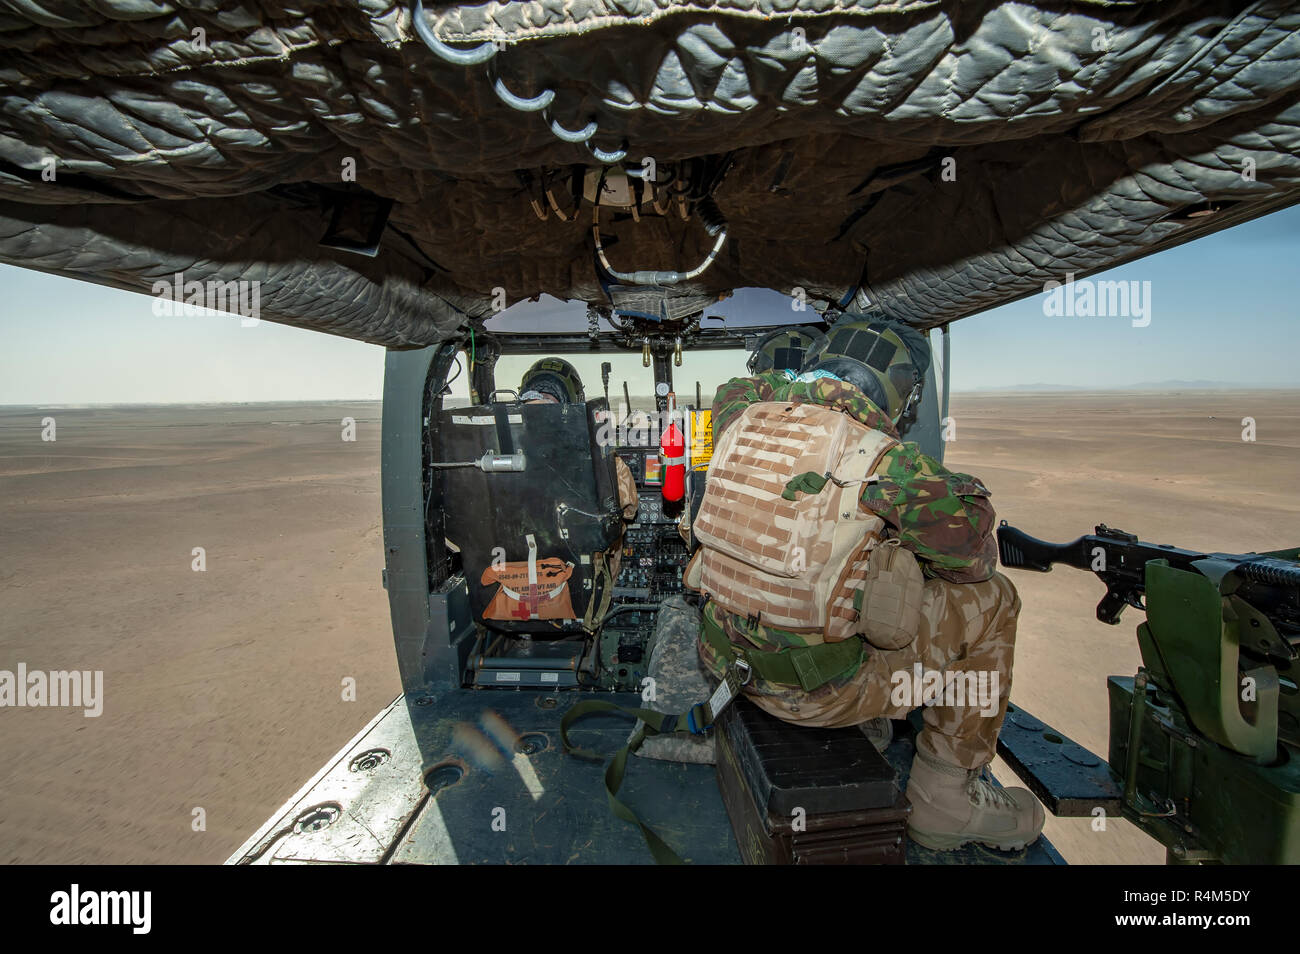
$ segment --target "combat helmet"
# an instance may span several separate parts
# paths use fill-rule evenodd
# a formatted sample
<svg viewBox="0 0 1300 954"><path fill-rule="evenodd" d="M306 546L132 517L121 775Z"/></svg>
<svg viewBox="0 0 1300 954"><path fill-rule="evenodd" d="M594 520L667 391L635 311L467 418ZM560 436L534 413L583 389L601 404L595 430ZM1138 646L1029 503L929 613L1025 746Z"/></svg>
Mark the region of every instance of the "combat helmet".
<svg viewBox="0 0 1300 954"><path fill-rule="evenodd" d="M810 326L797 326L771 332L760 340L748 358L747 365L749 373L758 374L775 370L799 370L808 351L816 344L824 341L825 337L819 330Z"/></svg>
<svg viewBox="0 0 1300 954"><path fill-rule="evenodd" d="M558 357L546 357L535 362L524 374L521 381L519 391L521 399L527 400L527 392L534 391L554 398L562 404L581 403L585 401L585 395L581 379L576 369L568 362Z"/></svg>
<svg viewBox="0 0 1300 954"><path fill-rule="evenodd" d="M845 315L832 326L824 340L811 348L804 360L801 371L823 370L856 386L897 424L920 398L924 377L930 363L926 339L913 328L893 322L872 320L860 315Z"/></svg>

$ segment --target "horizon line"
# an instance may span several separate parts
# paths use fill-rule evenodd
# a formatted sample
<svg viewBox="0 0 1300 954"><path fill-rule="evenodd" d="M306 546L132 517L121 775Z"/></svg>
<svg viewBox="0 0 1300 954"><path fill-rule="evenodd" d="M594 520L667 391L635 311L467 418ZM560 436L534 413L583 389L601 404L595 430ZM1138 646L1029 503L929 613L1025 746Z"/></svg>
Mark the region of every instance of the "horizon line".
<svg viewBox="0 0 1300 954"><path fill-rule="evenodd" d="M1279 384L1245 385L1180 386L1162 387L1157 384L1145 385L1125 385L1110 387L1092 387L1076 385L1016 385L954 389L952 395L972 395L976 396L1005 395L1018 396L1033 395L1141 393L1209 393L1239 391L1300 391L1300 384L1291 385ZM353 398L322 398L233 401L135 401L0 403L0 409L43 408L64 409L203 407L344 404L348 403L383 404L381 397L357 397ZM637 394L633 397L651 399L652 394Z"/></svg>

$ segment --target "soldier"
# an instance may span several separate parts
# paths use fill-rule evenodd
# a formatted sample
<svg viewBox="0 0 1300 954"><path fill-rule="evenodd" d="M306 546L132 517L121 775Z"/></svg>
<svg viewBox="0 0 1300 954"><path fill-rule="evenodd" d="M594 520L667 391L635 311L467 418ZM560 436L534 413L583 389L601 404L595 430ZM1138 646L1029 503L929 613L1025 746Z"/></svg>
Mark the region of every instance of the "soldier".
<svg viewBox="0 0 1300 954"><path fill-rule="evenodd" d="M808 354L801 373L774 371L722 384L713 403L716 470L729 428L736 427L741 449L729 453L757 479L749 487L710 471L710 492L727 500L711 511L709 492L695 522L703 569L691 575L707 596L699 645L700 660L719 679L729 665L751 666L745 692L759 707L784 720L818 726L863 726L882 750L889 740L888 718L904 718L916 705L927 704L907 787L913 808L908 833L920 844L933 849L954 849L974 840L1004 850L1021 848L1040 834L1043 810L1027 789L998 789L987 775L1009 696L1019 598L1010 581L996 571L995 518L987 490L975 477L951 471L898 438L898 428L917 404L929 358L925 339L912 329L846 314ZM866 520L862 533L877 532L885 541L867 556L850 556L828 583L844 592L826 599L822 626L788 627L762 621L807 611L809 601L792 580L764 574L762 559L781 561L785 554L765 552L738 561L725 554L726 541L707 532L711 526L739 540L764 513L794 514L792 501L811 500L821 493L840 494L826 519ZM869 469L854 481L809 470L786 483L761 484L783 446L806 438L778 417L783 411L819 415L820 426L843 426L841 418L801 404L833 409L866 426L853 432L861 444ZM913 574L912 595L900 601L918 607L902 637L868 640L853 629L869 614L860 601L869 576L882 565ZM986 686L983 701L949 691L937 700L912 697L923 673L930 686ZM775 418L764 441L758 410ZM801 591L825 596L826 585ZM774 538L769 530L758 530L760 542ZM890 600L871 600L872 612ZM735 509L756 505L737 517Z"/></svg>
<svg viewBox="0 0 1300 954"><path fill-rule="evenodd" d="M747 369L751 375L774 370L787 370L799 371L809 349L824 341L826 337L815 328L809 326L788 328L772 332L760 339L747 360Z"/></svg>
<svg viewBox="0 0 1300 954"><path fill-rule="evenodd" d="M520 401L536 403L558 403L565 404L585 402L585 393L580 376L572 364L558 357L546 357L535 362L522 376L520 387Z"/></svg>

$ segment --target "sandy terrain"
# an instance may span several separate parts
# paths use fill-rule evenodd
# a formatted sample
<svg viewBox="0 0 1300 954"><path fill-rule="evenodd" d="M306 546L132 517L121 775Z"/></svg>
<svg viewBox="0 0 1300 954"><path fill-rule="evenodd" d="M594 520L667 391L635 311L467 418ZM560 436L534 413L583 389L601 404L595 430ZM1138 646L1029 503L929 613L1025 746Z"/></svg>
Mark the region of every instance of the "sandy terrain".
<svg viewBox="0 0 1300 954"><path fill-rule="evenodd" d="M99 719L68 709L3 709L0 759L8 768L0 778L0 860L67 862L220 862L400 690L380 575L382 564L378 406L241 406L203 409L6 411L0 421L0 669L103 669L106 703ZM57 419L57 442L41 443L39 421L48 413ZM357 420L357 442L341 441L343 417ZM206 572L190 569L196 546L206 548ZM356 679L356 702L342 701L344 677ZM206 811L206 831L192 831L193 808Z"/></svg>
<svg viewBox="0 0 1300 954"><path fill-rule="evenodd" d="M381 583L378 405L264 405L212 408L54 410L0 409L0 669L103 669L107 702L99 719L68 709L3 709L0 739L0 860L38 862L220 862L399 690ZM977 474L992 488L999 514L1037 536L1065 541L1103 521L1161 542L1225 550L1274 548L1300 540L1300 503L1292 493L1300 454L1300 394L1255 392L1183 394L957 395L952 410L958 427L948 463ZM1138 663L1132 618L1112 629L1092 619L1100 585L1091 575L1060 568L1050 575L1015 573L1024 603L1013 699L1099 753L1106 752L1106 674L1133 672ZM1075 862L1162 861L1163 851L1116 820L1096 834L1086 821L1049 822L1049 835ZM57 442L40 441L40 418L57 419ZM357 442L341 441L341 418L357 419ZM1240 440L1244 416L1257 419L1258 441ZM206 548L206 572L190 569L196 546ZM191 830L195 807L206 811L206 831ZM356 680L356 702L342 699L347 677Z"/></svg>

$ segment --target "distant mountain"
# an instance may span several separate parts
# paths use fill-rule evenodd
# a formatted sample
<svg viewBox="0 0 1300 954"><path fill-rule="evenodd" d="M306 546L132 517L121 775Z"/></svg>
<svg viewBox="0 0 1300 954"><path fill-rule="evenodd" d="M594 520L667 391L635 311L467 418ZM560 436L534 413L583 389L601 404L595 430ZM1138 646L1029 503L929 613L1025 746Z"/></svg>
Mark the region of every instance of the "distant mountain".
<svg viewBox="0 0 1300 954"><path fill-rule="evenodd" d="M996 391L1000 392L1015 391L1040 392L1053 391L1074 391L1091 390L1080 386L1042 383L1028 384L1004 386L988 386L971 389L975 391ZM954 387L954 391L959 390Z"/></svg>
<svg viewBox="0 0 1300 954"><path fill-rule="evenodd" d="M967 393L990 392L1055 392L1084 391L1131 391L1135 390L1156 391L1207 390L1300 390L1300 382L1286 383L1270 382L1252 383L1199 380L1168 380L1155 382L1144 382L1115 386L1085 386L1043 383L1001 386L986 386L972 389L954 389L954 393L963 390Z"/></svg>
<svg viewBox="0 0 1300 954"><path fill-rule="evenodd" d="M1156 382L1143 382L1126 386L1124 390L1209 390L1230 389L1234 390L1273 388L1284 386L1273 384L1250 384L1238 382L1228 382L1201 380L1188 381L1184 380L1168 380Z"/></svg>

